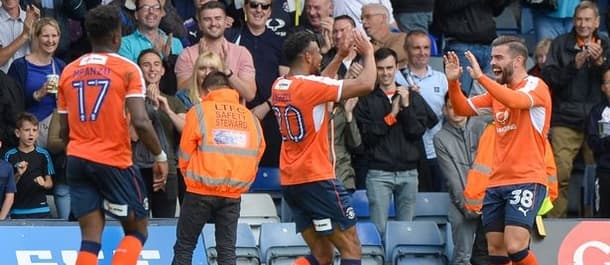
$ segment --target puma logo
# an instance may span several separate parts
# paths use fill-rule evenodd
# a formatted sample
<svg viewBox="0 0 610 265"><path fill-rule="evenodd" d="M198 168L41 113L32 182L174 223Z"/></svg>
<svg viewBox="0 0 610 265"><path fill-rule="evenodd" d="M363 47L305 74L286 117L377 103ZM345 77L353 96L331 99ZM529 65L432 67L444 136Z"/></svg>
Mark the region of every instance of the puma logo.
<svg viewBox="0 0 610 265"><path fill-rule="evenodd" d="M521 207L520 207L517 209L523 213L525 217L527 216L527 212L531 209L525 209Z"/></svg>

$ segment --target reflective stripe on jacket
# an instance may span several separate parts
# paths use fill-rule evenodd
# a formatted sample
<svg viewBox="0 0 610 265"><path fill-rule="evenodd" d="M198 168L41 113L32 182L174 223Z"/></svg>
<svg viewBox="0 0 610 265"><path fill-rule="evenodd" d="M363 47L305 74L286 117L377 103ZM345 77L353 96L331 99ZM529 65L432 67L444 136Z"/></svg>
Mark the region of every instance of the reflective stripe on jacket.
<svg viewBox="0 0 610 265"><path fill-rule="evenodd" d="M210 91L201 104L194 105L186 115L186 119L180 143L179 162L180 169L183 174L188 191L198 194L232 198L239 198L241 194L248 191L255 178L260 159L265 149L265 142L259 121L246 107L239 104L239 95L235 90L224 88Z"/></svg>
<svg viewBox="0 0 610 265"><path fill-rule="evenodd" d="M495 137L495 125L489 124L485 129L479 141L477 154L471 168L468 173L466 186L464 192L464 199L465 207L472 211L480 211L482 207L485 194L488 184L493 165L493 160ZM547 195L552 202L557 198L558 194L557 172L552 150L548 139L545 139L545 158L547 178Z"/></svg>

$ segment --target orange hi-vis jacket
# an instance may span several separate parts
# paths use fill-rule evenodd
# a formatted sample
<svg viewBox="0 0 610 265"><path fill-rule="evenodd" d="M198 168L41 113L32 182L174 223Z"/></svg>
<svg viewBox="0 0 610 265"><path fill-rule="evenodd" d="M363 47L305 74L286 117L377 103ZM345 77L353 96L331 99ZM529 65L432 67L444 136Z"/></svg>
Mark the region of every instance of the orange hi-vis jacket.
<svg viewBox="0 0 610 265"><path fill-rule="evenodd" d="M496 129L494 124L489 124L485 129L479 140L479 145L475 159L467 176L467 183L464 192L465 207L470 210L477 212L481 210L485 194L487 188L493 165L495 134ZM545 158L547 178L547 195L552 202L558 197L558 186L556 174L556 167L550 143L547 138L545 141Z"/></svg>
<svg viewBox="0 0 610 265"><path fill-rule="evenodd" d="M179 167L184 177L187 191L197 194L223 197L228 198L240 198L241 194L248 191L255 178L259 162L266 146L261 127L257 118L244 106L239 103L239 95L235 90L227 88L221 88L210 91L203 99L202 103L193 106L186 115L186 119L180 143L179 156Z"/></svg>

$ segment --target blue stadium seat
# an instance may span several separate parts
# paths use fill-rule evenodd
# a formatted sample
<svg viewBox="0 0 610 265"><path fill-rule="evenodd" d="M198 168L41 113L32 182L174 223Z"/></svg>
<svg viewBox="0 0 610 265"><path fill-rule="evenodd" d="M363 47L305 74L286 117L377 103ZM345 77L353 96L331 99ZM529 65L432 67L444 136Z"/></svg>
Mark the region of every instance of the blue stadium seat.
<svg viewBox="0 0 610 265"><path fill-rule="evenodd" d="M370 215L368 198L366 192L363 188L362 190L356 190L352 195L352 205L356 213L357 219L365 221L370 219ZM390 205L388 211L388 215L389 219L393 219L395 216L395 208L393 196L390 201Z"/></svg>
<svg viewBox="0 0 610 265"><path fill-rule="evenodd" d="M308 255L310 251L307 245L300 234L296 233L295 223L266 223L261 226L260 242L261 260L267 265L288 265L293 263L300 256Z"/></svg>
<svg viewBox="0 0 610 265"><path fill-rule="evenodd" d="M417 192L415 215L414 220L419 221L425 221L423 220L433 221L440 225L445 225L448 221L448 215L450 200L448 192Z"/></svg>
<svg viewBox="0 0 610 265"><path fill-rule="evenodd" d="M253 231L255 239L259 239L260 227L262 223L279 223L280 221L274 201L268 193L245 193L241 195L240 214L238 222L249 224Z"/></svg>
<svg viewBox="0 0 610 265"><path fill-rule="evenodd" d="M428 35L430 39L430 56L435 57L441 56L442 55L440 49L439 51L438 45L437 38L431 34L428 34Z"/></svg>
<svg viewBox="0 0 610 265"><path fill-rule="evenodd" d="M448 259L444 251L445 247L441 233L436 223L429 221L388 221L386 227L386 240L385 245L386 255L386 259L391 260L391 264L396 265L444 265L448 264Z"/></svg>
<svg viewBox="0 0 610 265"><path fill-rule="evenodd" d="M379 232L374 224L370 222L358 222L356 226L361 245L362 256L361 260L363 265L384 265L384 251L382 241Z"/></svg>
<svg viewBox="0 0 610 265"><path fill-rule="evenodd" d="M252 192L258 192L279 193L281 192L279 168L273 167L259 167L254 183L251 185L250 190Z"/></svg>
<svg viewBox="0 0 610 265"><path fill-rule="evenodd" d="M240 265L260 265L260 261L259 252L255 238L249 226L244 223L238 223L237 230L236 248L237 264ZM208 264L213 265L217 265L217 256L215 236L215 224L208 223L204 226L203 230L204 246L205 244L208 260Z"/></svg>

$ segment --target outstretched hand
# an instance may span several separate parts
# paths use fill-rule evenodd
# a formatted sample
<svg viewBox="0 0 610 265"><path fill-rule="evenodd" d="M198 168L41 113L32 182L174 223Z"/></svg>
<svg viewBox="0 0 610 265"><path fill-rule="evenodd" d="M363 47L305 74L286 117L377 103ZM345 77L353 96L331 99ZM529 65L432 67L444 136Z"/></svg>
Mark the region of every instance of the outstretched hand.
<svg viewBox="0 0 610 265"><path fill-rule="evenodd" d="M458 57L456 53L452 51L449 51L448 53L443 56L443 59L445 67L445 74L449 82L450 81L455 81L459 79L462 73L462 69L460 65Z"/></svg>
<svg viewBox="0 0 610 265"><path fill-rule="evenodd" d="M470 51L466 51L465 54L466 57L470 63L470 66L467 67L467 69L473 79L475 80L479 78L483 75L483 73L478 62L476 58Z"/></svg>

